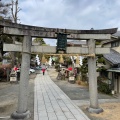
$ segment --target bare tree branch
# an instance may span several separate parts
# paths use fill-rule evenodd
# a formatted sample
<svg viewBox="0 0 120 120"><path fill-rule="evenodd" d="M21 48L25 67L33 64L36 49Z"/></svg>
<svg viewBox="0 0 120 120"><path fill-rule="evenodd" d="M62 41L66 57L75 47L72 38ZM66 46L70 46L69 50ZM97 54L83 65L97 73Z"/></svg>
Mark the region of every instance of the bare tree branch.
<svg viewBox="0 0 120 120"><path fill-rule="evenodd" d="M14 0L11 0L12 6L11 7L11 11L14 23L17 23L18 17L18 12L21 10L18 6L18 0L16 0L14 3Z"/></svg>
<svg viewBox="0 0 120 120"><path fill-rule="evenodd" d="M17 12L21 11L23 9L19 8L18 8Z"/></svg>
<svg viewBox="0 0 120 120"><path fill-rule="evenodd" d="M8 17L9 13L9 7L11 4L10 3L6 4L2 2L1 1L1 0L0 1L0 16L2 16L4 18Z"/></svg>

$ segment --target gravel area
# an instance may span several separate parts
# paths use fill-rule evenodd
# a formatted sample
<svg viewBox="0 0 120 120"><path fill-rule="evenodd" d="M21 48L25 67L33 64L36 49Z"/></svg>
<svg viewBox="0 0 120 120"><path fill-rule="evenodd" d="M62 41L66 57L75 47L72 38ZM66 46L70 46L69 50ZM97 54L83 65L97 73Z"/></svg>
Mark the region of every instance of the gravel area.
<svg viewBox="0 0 120 120"><path fill-rule="evenodd" d="M12 120L8 118L11 114L13 112L17 110L18 96L18 94L19 84L17 83L4 82L0 82L0 120ZM28 120L33 120L34 118L34 79L36 76L35 72L34 74L32 74L30 75L29 90L28 108L31 112L32 115L30 119ZM3 117L4 119L1 118Z"/></svg>
<svg viewBox="0 0 120 120"><path fill-rule="evenodd" d="M120 103L119 99L117 99L112 96L107 95L105 94L99 93L98 95L100 106L100 107L105 111L99 114L95 114L89 113L86 109L88 106L89 108L89 91L87 86L81 86L77 84L73 84L69 83L66 79L65 81L63 80L56 80L57 74L58 74L53 67L52 69L48 69L49 74L52 80L67 94L69 98L73 100L74 104L75 102L91 120L120 120L120 113L119 115L120 107Z"/></svg>

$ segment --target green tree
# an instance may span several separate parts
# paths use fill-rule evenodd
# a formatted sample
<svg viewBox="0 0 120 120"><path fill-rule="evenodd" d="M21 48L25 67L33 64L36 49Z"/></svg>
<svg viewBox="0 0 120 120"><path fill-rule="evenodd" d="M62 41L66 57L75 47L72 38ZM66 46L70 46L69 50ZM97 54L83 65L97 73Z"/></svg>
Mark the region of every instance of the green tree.
<svg viewBox="0 0 120 120"><path fill-rule="evenodd" d="M9 6L12 4L5 4L4 2L0 1L0 20L3 20L11 22L9 11ZM12 41L11 37L6 35L0 34L0 57L2 61L2 55L4 54L3 49L3 43L6 42L11 43L11 39ZM2 29L0 29L0 33L2 33Z"/></svg>
<svg viewBox="0 0 120 120"><path fill-rule="evenodd" d="M87 79L88 67L88 59L86 58L84 58L82 62L82 66L80 67L81 77L83 81L86 81Z"/></svg>
<svg viewBox="0 0 120 120"><path fill-rule="evenodd" d="M31 41L35 43L40 43L40 45L45 46L43 45L47 45L46 44L43 38L35 38ZM42 60L43 54L45 53L35 53L39 55L40 60ZM31 58L34 58L36 56L33 54L31 54ZM49 57L49 56L45 56L45 57L48 61Z"/></svg>
<svg viewBox="0 0 120 120"><path fill-rule="evenodd" d="M82 80L86 80L87 79L88 67L88 59L86 58L84 58L82 63L83 63L80 69ZM96 55L96 67L100 62L100 64L105 65L105 61L102 54L98 55ZM105 72L106 70L107 69L103 66L99 67L98 66L97 72Z"/></svg>
<svg viewBox="0 0 120 120"><path fill-rule="evenodd" d="M34 40L33 38L33 42L38 43L40 43L40 45L46 45L46 44L43 38L35 38Z"/></svg>

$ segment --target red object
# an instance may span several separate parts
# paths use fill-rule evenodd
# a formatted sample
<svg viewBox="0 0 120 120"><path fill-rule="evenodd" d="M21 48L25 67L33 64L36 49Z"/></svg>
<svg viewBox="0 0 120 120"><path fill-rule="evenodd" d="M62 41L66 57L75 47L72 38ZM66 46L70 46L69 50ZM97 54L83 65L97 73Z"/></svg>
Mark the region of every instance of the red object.
<svg viewBox="0 0 120 120"><path fill-rule="evenodd" d="M14 71L17 71L19 69L16 67L14 67Z"/></svg>
<svg viewBox="0 0 120 120"><path fill-rule="evenodd" d="M70 67L68 69L69 71L73 71L71 70L74 68Z"/></svg>
<svg viewBox="0 0 120 120"><path fill-rule="evenodd" d="M43 72L45 72L45 69L42 69Z"/></svg>

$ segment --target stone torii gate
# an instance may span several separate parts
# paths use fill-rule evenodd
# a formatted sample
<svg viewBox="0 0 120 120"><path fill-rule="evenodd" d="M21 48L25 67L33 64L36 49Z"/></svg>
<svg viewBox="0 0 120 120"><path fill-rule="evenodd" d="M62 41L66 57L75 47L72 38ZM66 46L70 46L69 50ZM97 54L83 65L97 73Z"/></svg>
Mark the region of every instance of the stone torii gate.
<svg viewBox="0 0 120 120"><path fill-rule="evenodd" d="M29 71L30 65L30 56L31 52L37 52L50 54L48 53L56 53L56 47L48 46L31 46L32 37L52 38L56 39L57 38L57 34L55 33L62 33L67 34L67 39L83 40L87 40L88 45L89 46L84 48L82 47L67 47L66 53L69 54L94 54L105 54L110 52L110 48L96 48L95 45L95 40L107 40L111 39L111 34L116 33L117 29L117 28L108 29L98 30L78 30L64 29L52 28L38 27L25 25L12 23L8 23L4 21L0 21L0 27L4 28L3 29L3 34L7 34L15 36L23 36L24 38L23 43L22 45L8 44L4 44L4 51L17 51L22 52L22 61L21 68L20 83L19 87L18 106L17 111L12 114L11 117L15 119L21 119L30 117L30 111L29 111L27 106L28 96L29 76L29 72L25 72L28 71ZM88 64L89 84L89 88L90 102L90 106L88 107L88 111L91 112L99 113L103 111L102 108L99 107L98 100L97 84L96 69L96 58L91 56L89 56L88 59Z"/></svg>

